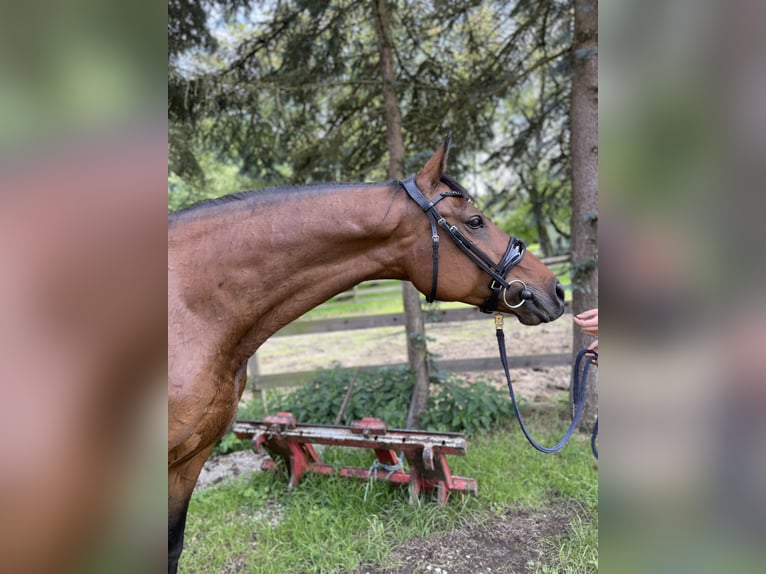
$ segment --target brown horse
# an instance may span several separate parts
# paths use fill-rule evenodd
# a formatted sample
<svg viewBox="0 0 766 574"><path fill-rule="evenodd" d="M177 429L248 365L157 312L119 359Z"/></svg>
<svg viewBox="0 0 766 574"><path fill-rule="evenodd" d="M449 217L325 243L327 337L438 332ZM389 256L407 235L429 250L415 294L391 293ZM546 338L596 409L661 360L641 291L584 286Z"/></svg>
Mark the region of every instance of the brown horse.
<svg viewBox="0 0 766 574"><path fill-rule="evenodd" d="M550 270L531 254L525 254L523 242L510 238L475 209L460 186L444 175L449 137L414 179L378 184L331 184L267 190L205 201L169 216L168 243L168 417L169 571L175 572L182 547L186 511L197 478L216 441L231 427L246 380L246 361L274 332L319 304L365 280L389 278L410 281L422 292L445 301L459 301L514 314L524 324L532 325L557 319L564 311L563 290ZM452 239L438 246L439 228ZM512 278L504 279L513 266Z"/></svg>

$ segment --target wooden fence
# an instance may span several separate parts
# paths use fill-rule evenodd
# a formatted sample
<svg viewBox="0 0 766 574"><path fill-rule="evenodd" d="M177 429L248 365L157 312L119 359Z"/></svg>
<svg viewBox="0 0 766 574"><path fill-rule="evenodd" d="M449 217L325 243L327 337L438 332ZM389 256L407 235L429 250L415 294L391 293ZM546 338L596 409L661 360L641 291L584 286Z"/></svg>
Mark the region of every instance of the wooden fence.
<svg viewBox="0 0 766 574"><path fill-rule="evenodd" d="M325 333L350 330L379 328L384 327L401 327L404 337L405 313L390 314L329 319L307 320L299 320L287 325L272 337L285 337L315 333ZM314 380L322 370L312 370L263 375L258 372L258 354L251 358L248 367L248 375L252 389L262 395L264 390L282 387L300 386ZM458 372L475 372L501 369L497 353L490 356L466 359L437 360L436 364L440 370ZM571 353L554 353L519 356L513 356L513 368L533 368L570 365ZM487 315L474 308L430 311L425 313L426 331L430 323L447 323L487 319ZM388 364L357 367L349 367L341 370L370 371L395 365Z"/></svg>
<svg viewBox="0 0 766 574"><path fill-rule="evenodd" d="M342 303L351 300L355 303L359 303L361 295L364 295L366 301L374 300L377 297L384 298L394 293L398 294L401 293L401 282L392 280L390 281L376 281L364 282L355 286L351 289L335 296L322 304L322 307L329 308L338 303ZM542 262L556 272L566 268L569 264L570 260L570 255L561 255L541 259ZM565 289L568 290L569 286L565 284Z"/></svg>

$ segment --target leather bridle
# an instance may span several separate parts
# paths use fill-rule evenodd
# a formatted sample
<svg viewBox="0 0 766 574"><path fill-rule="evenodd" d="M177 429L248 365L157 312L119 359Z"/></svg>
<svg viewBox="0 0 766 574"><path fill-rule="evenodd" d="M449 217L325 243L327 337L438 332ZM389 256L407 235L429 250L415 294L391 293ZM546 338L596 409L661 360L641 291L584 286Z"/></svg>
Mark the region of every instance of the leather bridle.
<svg viewBox="0 0 766 574"><path fill-rule="evenodd" d="M445 231L453 241L479 268L490 276L492 280L489 286L491 293L479 309L483 312L492 313L496 311L501 291L506 305L510 308L520 307L525 301L532 298L532 294L523 281L516 279L509 281L506 278L511 269L522 260L526 252L526 244L515 236L510 238L504 255L497 264L484 252L455 226L446 221L435 207L444 197L461 197L467 199L469 195L458 183L448 176L441 176L440 181L449 187L450 191L442 193L430 201L418 187L414 175L399 182L413 201L423 210L428 217L431 225L433 257L432 286L426 301L432 302L436 299L438 275L439 226ZM506 298L506 291L514 282L522 285L519 304L510 305Z"/></svg>

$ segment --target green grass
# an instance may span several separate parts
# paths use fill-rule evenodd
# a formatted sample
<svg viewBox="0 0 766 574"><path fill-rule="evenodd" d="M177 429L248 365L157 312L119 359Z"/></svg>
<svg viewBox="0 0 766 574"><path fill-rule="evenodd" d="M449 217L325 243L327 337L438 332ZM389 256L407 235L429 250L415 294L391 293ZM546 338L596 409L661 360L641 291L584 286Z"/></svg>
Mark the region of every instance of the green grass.
<svg viewBox="0 0 766 574"><path fill-rule="evenodd" d="M261 574L326 573L350 571L362 564L384 564L392 547L412 537L441 533L465 524L482 522L509 510L541 508L552 501L563 501L578 509L568 535L544 543L545 557L537 571L597 572L597 470L586 436L575 436L563 452L549 456L537 452L527 444L516 425L469 441L467 456L447 457L454 474L478 479L479 497L453 495L445 508L426 496L417 505L408 504L408 489L373 481L365 501L366 482L308 474L294 492L287 492L285 477L272 473L258 473L246 480L205 490L194 495L190 506L181 571L192 573L243 571ZM566 427L559 410L529 413L529 425L546 444L552 444ZM326 462L367 467L374 458L371 450L327 448L322 455Z"/></svg>
<svg viewBox="0 0 766 574"><path fill-rule="evenodd" d="M356 302L350 298L342 300L331 300L307 312L302 318L311 320L353 316L404 313L401 289L394 289L402 283L393 279L385 281L378 281L373 284L367 283L360 285ZM438 308L443 309L461 308L469 306L459 302L438 302ZM367 293L372 289L376 289L382 287L395 287L389 293ZM426 302L425 296L421 295L421 304L425 311L431 307Z"/></svg>
<svg viewBox="0 0 766 574"><path fill-rule="evenodd" d="M371 315L397 313L403 312L403 306L401 294L401 290L393 290L388 293L368 293L369 290L384 287L395 287L402 282L391 280L361 284L358 289L358 293L356 302L351 298L341 300L333 299L307 312L302 318L309 319L318 319L362 315Z"/></svg>
<svg viewBox="0 0 766 574"><path fill-rule="evenodd" d="M591 512L592 520L584 520L579 516L575 516L570 525L572 534L567 537L560 537L545 542L545 552L546 560L535 570L539 574L582 574L598 571L598 519L597 512Z"/></svg>

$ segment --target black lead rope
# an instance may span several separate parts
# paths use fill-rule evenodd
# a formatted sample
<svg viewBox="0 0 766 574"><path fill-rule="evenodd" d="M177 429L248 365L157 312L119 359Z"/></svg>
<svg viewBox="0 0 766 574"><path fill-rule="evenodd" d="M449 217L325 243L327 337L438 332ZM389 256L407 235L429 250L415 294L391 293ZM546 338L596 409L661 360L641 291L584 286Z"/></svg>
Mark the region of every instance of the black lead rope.
<svg viewBox="0 0 766 574"><path fill-rule="evenodd" d="M591 438L591 449L594 456L598 461L599 456L598 454L598 450L596 446L596 441L598 434L598 416L595 421L594 428Z"/></svg>
<svg viewBox="0 0 766 574"><path fill-rule="evenodd" d="M498 312L495 316L496 332L501 360L504 370L511 400L522 431L529 443L538 451L549 454L559 451L567 444L580 420L585 402L585 393L589 369L592 362L598 358L598 353L592 350L584 349L579 352L575 360L573 382L573 399L576 406L576 410L571 424L561 440L554 447L545 447L536 442L529 433L522 419L514 393L510 375L505 343L505 338L503 330L503 316ZM591 448L594 455L598 460L598 452L595 445L598 432L598 419L596 421L591 439ZM580 366L585 355L591 356L585 363L580 378Z"/></svg>

